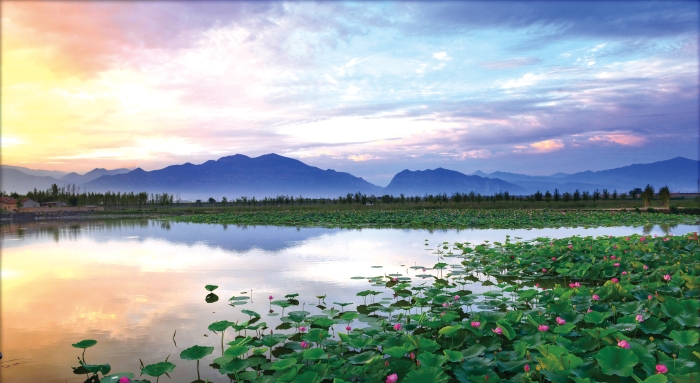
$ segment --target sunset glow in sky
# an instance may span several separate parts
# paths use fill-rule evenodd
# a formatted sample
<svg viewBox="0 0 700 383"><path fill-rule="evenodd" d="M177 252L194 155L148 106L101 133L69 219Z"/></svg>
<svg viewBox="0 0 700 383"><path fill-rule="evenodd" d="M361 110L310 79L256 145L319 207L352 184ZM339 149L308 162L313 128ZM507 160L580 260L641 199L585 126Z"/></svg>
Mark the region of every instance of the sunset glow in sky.
<svg viewBox="0 0 700 383"><path fill-rule="evenodd" d="M2 94L1 133L2 163L32 168L85 172L93 168L141 167L148 171L186 162L199 163L238 153L254 156L275 152L323 168L345 171L384 186L397 171L443 167L467 173L498 170L534 174L604 169L683 156L698 160L699 2L494 2L389 2L385 3L297 2L22 2L2 1Z"/></svg>

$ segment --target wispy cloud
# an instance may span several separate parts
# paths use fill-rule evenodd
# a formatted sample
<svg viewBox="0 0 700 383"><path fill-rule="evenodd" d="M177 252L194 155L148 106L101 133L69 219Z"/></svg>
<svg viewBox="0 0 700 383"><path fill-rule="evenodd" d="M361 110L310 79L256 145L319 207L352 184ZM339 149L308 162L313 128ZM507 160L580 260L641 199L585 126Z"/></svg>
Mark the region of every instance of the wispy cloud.
<svg viewBox="0 0 700 383"><path fill-rule="evenodd" d="M484 163L505 164L534 162L574 150L595 152L613 146L641 159L652 146L658 154L697 156L697 147L687 144L698 137L698 9L691 3L594 2L590 3L512 2L507 5L476 2L355 4L351 3L208 2L203 4L156 2L68 2L3 2L2 162L51 162L59 158L66 170L127 162L149 169L236 152L253 155L273 152L312 160L321 167L357 168L370 173L389 174L392 166Z"/></svg>

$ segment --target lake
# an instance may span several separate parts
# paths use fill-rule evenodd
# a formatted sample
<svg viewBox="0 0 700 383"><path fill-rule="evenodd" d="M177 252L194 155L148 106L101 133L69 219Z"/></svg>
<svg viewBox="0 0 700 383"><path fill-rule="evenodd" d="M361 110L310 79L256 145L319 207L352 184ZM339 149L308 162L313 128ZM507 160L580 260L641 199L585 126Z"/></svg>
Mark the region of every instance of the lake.
<svg viewBox="0 0 700 383"><path fill-rule="evenodd" d="M215 352L201 361L201 377L216 382L230 381L207 365L220 354L221 337L207 330L208 325L218 320L243 321L249 319L239 311L247 308L259 313L271 329L278 325L280 316L271 316L268 295L282 300L286 294L299 293L300 307L288 309L319 312L317 295L327 295L326 306L334 306L333 302L363 302L355 294L370 287L366 279L351 279L396 273L411 277L436 271L408 268L417 265L429 268L439 261L433 249L439 243L505 241L507 235L525 240L546 236L553 237L674 233L679 235L699 230L697 226L533 229L529 230L464 230L338 229L169 223L152 220L114 220L79 222L49 222L2 226L2 306L0 379L4 382L83 382L86 376L73 374L70 367L77 366L81 351L70 345L84 339L95 339L99 343L86 351L87 363L110 363L114 372L139 372L140 358L145 365L162 361L170 354L169 360L177 365L170 382L190 382L196 379L195 362L179 359L180 351L193 345L214 346ZM221 298L215 303L205 303L207 283L220 286L215 292ZM229 297L244 295L251 297L244 306L229 307ZM476 293L490 289L476 283L466 287ZM236 332L230 328L225 335L227 342L234 339ZM444 262L457 265L460 259L448 258ZM273 306L276 315L281 311Z"/></svg>

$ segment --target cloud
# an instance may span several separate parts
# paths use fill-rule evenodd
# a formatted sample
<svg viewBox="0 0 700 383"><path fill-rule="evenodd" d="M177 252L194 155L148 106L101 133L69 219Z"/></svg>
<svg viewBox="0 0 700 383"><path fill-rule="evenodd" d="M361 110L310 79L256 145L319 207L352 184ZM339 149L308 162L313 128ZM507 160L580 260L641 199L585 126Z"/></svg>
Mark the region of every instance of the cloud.
<svg viewBox="0 0 700 383"><path fill-rule="evenodd" d="M491 151L482 149L480 150L472 150L464 152L461 153L459 157L462 159L471 158L475 159L478 158L490 158L492 154Z"/></svg>
<svg viewBox="0 0 700 383"><path fill-rule="evenodd" d="M451 59L447 54L446 52L440 52L433 54L433 56L432 57L439 60L449 60Z"/></svg>
<svg viewBox="0 0 700 383"><path fill-rule="evenodd" d="M536 75L532 73L527 73L523 75L523 76L516 80L509 80L499 87L502 89L509 89L526 87L531 86L535 84L544 77L541 75Z"/></svg>
<svg viewBox="0 0 700 383"><path fill-rule="evenodd" d="M529 145L533 148L540 152L547 152L556 151L564 148L564 145L561 140L543 140L545 141L536 142Z"/></svg>
<svg viewBox="0 0 700 383"><path fill-rule="evenodd" d="M351 155L347 157L350 160L356 162L361 162L371 160L375 160L383 158L381 157L368 154L363 154L361 155Z"/></svg>
<svg viewBox="0 0 700 383"><path fill-rule="evenodd" d="M537 64L542 62L542 60L538 58L513 58L515 59L488 61L481 63L481 66L488 69L511 69L520 67L524 66Z"/></svg>
<svg viewBox="0 0 700 383"><path fill-rule="evenodd" d="M10 135L3 135L0 139L0 143L1 147L6 148L21 145L26 143L25 141L18 137Z"/></svg>
<svg viewBox="0 0 700 383"><path fill-rule="evenodd" d="M600 142L609 142L614 143L625 146L640 146L646 143L647 139L644 137L637 136L626 134L609 134L607 135L597 135L592 137L588 139L589 141Z"/></svg>

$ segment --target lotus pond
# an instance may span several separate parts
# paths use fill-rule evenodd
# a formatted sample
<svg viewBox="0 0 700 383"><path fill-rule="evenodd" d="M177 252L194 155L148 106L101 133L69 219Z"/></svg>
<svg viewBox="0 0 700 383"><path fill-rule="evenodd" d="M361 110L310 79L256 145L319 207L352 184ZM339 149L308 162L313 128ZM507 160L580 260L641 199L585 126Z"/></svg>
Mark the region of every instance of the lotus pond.
<svg viewBox="0 0 700 383"><path fill-rule="evenodd" d="M11 382L65 382L137 380L186 382L199 381L379 382L486 381L691 381L698 378L698 247L697 226L614 227L589 229L455 230L339 229L208 225L149 221L110 221L85 223L3 226L1 380Z"/></svg>
<svg viewBox="0 0 700 383"><path fill-rule="evenodd" d="M312 227L342 227L347 228L370 227L419 228L504 228L508 229L521 228L592 227L611 226L638 226L658 224L674 225L683 224L698 224L700 220L699 216L625 211L580 211L499 209L495 210L461 209L446 209L442 208L413 210L388 209L365 209L358 210L317 210L241 211L226 213L188 215L174 218L178 222L214 223L260 225L286 225Z"/></svg>

